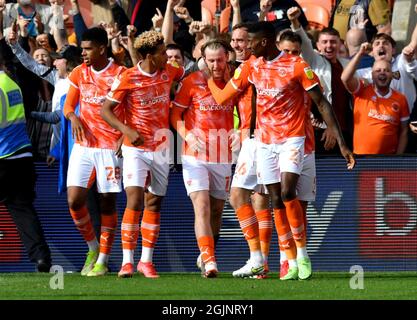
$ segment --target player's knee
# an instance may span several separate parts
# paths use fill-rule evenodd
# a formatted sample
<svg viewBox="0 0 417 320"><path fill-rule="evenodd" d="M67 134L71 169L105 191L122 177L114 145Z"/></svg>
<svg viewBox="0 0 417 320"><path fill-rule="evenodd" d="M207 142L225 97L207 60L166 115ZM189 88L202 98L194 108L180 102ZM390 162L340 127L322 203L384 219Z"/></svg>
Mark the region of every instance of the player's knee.
<svg viewBox="0 0 417 320"><path fill-rule="evenodd" d="M231 193L229 198L229 202L230 204L235 210L239 208L242 204L239 202L241 202L239 197L235 193Z"/></svg>
<svg viewBox="0 0 417 320"><path fill-rule="evenodd" d="M250 203L250 196L247 196L237 188L232 188L229 198L229 202L235 211L236 210L246 204Z"/></svg>
<svg viewBox="0 0 417 320"><path fill-rule="evenodd" d="M291 189L286 188L281 190L281 198L283 202L290 201L296 198L296 194L295 190L291 190Z"/></svg>
<svg viewBox="0 0 417 320"><path fill-rule="evenodd" d="M70 209L75 211L79 210L86 205L85 201L79 197L72 196L68 196L68 205Z"/></svg>
<svg viewBox="0 0 417 320"><path fill-rule="evenodd" d="M154 195L152 196L147 196L145 202L145 206L146 210L154 212L160 212L161 210L162 201L163 197L159 197L159 196Z"/></svg>
<svg viewBox="0 0 417 320"><path fill-rule="evenodd" d="M116 208L116 196L113 194L102 194L100 200L100 204L101 212L104 213L111 213L115 212Z"/></svg>

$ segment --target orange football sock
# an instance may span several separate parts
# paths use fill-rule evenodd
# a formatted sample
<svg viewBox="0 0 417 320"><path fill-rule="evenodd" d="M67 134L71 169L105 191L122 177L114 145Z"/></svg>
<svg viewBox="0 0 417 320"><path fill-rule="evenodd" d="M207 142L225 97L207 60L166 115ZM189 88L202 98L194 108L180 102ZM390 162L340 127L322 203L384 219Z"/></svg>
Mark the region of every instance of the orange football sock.
<svg viewBox="0 0 417 320"><path fill-rule="evenodd" d="M255 213L251 204L245 204L236 210L236 214L239 221L240 226L246 240L247 240L250 250L251 251L256 251L261 249L259 235L259 231L258 222Z"/></svg>
<svg viewBox="0 0 417 320"><path fill-rule="evenodd" d="M303 217L303 211L300 203L298 199L294 199L289 201L283 201L286 208L287 216L289 224L291 228L292 234L297 246L301 248L306 247L306 242L304 230Z"/></svg>
<svg viewBox="0 0 417 320"><path fill-rule="evenodd" d="M139 221L141 213L140 211L136 211L128 208L126 208L124 213L121 227L122 241L122 249L133 250L137 247L137 241L139 234Z"/></svg>
<svg viewBox="0 0 417 320"><path fill-rule="evenodd" d="M144 210L141 226L142 242L142 246L147 247L154 248L156 243L158 239L160 228L160 212L155 212Z"/></svg>
<svg viewBox="0 0 417 320"><path fill-rule="evenodd" d="M259 235L261 247L262 254L265 260L269 256L271 237L272 239L272 215L270 210L269 209L265 209L257 212L256 211L256 215L259 227Z"/></svg>
<svg viewBox="0 0 417 320"><path fill-rule="evenodd" d="M286 254L288 259L296 259L296 255L297 255L295 243L293 237L290 226L288 222L285 208L280 209L274 209L274 217L276 229L278 235L278 239L279 245Z"/></svg>
<svg viewBox="0 0 417 320"><path fill-rule="evenodd" d="M116 228L117 228L117 213L115 212L111 214L102 214L101 217L101 224L100 247L100 253L109 254L110 254L112 246L114 241Z"/></svg>
<svg viewBox="0 0 417 320"><path fill-rule="evenodd" d="M94 240L96 238L94 229L91 220L88 210L86 206L84 206L78 210L74 210L70 209L70 213L75 224L77 228L83 237L86 242Z"/></svg>
<svg viewBox="0 0 417 320"><path fill-rule="evenodd" d="M214 238L211 236L202 236L197 239L198 244L200 251L202 255L202 259L204 263L212 262L216 261L215 257L214 248Z"/></svg>

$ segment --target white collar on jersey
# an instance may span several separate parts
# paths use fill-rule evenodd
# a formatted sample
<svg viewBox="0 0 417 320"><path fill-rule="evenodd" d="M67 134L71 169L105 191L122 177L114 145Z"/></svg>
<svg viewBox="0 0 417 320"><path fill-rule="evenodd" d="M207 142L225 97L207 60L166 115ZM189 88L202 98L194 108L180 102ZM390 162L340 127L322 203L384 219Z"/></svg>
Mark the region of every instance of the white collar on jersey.
<svg viewBox="0 0 417 320"><path fill-rule="evenodd" d="M280 54L276 57L274 59L270 60L269 61L264 58L265 62L268 63L272 63L276 61L282 57L285 53L284 51L280 51Z"/></svg>
<svg viewBox="0 0 417 320"><path fill-rule="evenodd" d="M98 71L96 70L91 66L91 71L96 74L100 74L104 72L112 65L113 61L113 60L114 59L110 58L107 60L109 61L105 68L102 68L104 69Z"/></svg>
<svg viewBox="0 0 417 320"><path fill-rule="evenodd" d="M146 72L140 67L140 63L144 60L140 60L137 65L137 67L139 71L139 72L148 77L153 77L157 74L158 70L156 71L152 74Z"/></svg>
<svg viewBox="0 0 417 320"><path fill-rule="evenodd" d="M379 98L384 98L386 99L390 98L393 92L391 88L389 88L389 91L385 96L380 94L374 85L374 90L376 94Z"/></svg>

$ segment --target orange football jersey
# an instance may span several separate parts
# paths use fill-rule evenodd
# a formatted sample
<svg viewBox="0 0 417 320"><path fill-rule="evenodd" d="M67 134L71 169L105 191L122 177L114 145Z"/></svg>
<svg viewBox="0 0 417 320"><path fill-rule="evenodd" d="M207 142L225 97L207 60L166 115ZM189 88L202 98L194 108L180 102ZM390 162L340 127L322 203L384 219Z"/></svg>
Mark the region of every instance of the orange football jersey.
<svg viewBox="0 0 417 320"><path fill-rule="evenodd" d="M354 97L354 122L353 151L357 154L395 154L398 146L399 136L401 129L401 122L409 120L409 110L407 101L404 95L397 91L392 89L389 94L383 97L376 93L372 84L365 85L363 81L360 81L358 89L353 93Z"/></svg>
<svg viewBox="0 0 417 320"><path fill-rule="evenodd" d="M126 68L115 64L111 59L108 65L102 70L96 71L91 67L89 67L84 63L74 69L69 76L71 87L67 95L75 95L67 98L64 108L65 115L75 110L76 105L70 105L67 101L79 101L80 105L80 120L84 128L85 138L83 141L75 141L83 146L97 148L115 149L118 141L122 134L117 130L113 128L102 118L100 114L102 106L111 87L114 81ZM122 108L117 108L113 111L119 119L124 119ZM74 99L77 94L79 99Z"/></svg>
<svg viewBox="0 0 417 320"><path fill-rule="evenodd" d="M206 153L198 159L216 163L231 163L231 153L230 142L227 135L233 131L233 116L234 102L232 99L221 105L217 104L208 88L207 81L200 70L189 75L180 84L174 102L175 105L186 109L183 116L186 130L193 132L205 141L206 145ZM188 146L186 142L183 150L183 154L197 156Z"/></svg>
<svg viewBox="0 0 417 320"><path fill-rule="evenodd" d="M147 151L155 151L158 146L165 141L169 132L164 130L169 130L170 91L172 82L180 80L184 74L184 69L167 64L165 69L157 71L153 74L149 74L142 70L138 64L120 75L118 79L114 82L112 89L107 98L123 105L125 116L125 120L127 125L141 133L144 138L144 144L137 147ZM128 146L133 146L125 137L124 144Z"/></svg>
<svg viewBox="0 0 417 320"><path fill-rule="evenodd" d="M249 63L242 63L237 72L231 81L232 86L237 90L243 90L248 86L248 82L252 83L256 86L257 100L256 138L260 141L267 144L272 144L281 143L290 137L302 136L306 135L305 128L306 112L304 92L309 90L320 83L315 74L304 60L297 56L289 55L283 52L273 60L268 61L261 57Z"/></svg>

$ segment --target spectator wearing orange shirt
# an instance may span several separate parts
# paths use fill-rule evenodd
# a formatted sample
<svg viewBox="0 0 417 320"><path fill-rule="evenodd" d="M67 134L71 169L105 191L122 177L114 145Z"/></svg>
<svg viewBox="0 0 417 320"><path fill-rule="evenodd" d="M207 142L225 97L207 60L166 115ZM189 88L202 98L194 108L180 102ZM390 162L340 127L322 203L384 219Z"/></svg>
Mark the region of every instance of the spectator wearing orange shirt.
<svg viewBox="0 0 417 320"><path fill-rule="evenodd" d="M388 61L382 60L376 61L372 68L372 76L373 84L366 83L364 79L358 78L354 76L357 67L362 56L368 53L370 46L368 43L364 43L358 52L349 63L343 72L341 78L345 86L354 96L354 125L353 148L354 153L359 154L402 154L405 150L407 143L407 133L408 127L409 111L406 97L402 93L390 88L390 84L393 77L391 65Z"/></svg>

